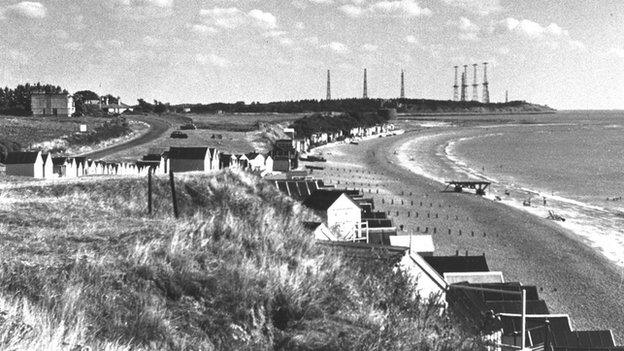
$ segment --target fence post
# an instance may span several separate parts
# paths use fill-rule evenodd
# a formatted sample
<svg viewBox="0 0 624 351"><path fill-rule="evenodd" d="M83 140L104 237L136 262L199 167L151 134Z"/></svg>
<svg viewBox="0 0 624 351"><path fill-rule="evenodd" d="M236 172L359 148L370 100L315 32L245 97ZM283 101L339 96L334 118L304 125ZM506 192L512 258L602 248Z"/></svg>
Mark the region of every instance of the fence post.
<svg viewBox="0 0 624 351"><path fill-rule="evenodd" d="M150 166L148 169L148 214L151 215L152 213L152 169Z"/></svg>
<svg viewBox="0 0 624 351"><path fill-rule="evenodd" d="M174 179L174 174L172 169L170 167L169 171L170 185L172 194L172 198L174 213L174 215L176 219L179 217L177 201L176 194Z"/></svg>

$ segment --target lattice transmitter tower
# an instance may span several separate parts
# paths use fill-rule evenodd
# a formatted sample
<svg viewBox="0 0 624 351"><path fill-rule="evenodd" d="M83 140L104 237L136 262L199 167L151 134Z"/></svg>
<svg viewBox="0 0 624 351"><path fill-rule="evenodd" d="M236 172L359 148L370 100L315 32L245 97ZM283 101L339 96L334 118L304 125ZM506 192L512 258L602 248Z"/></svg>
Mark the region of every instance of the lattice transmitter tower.
<svg viewBox="0 0 624 351"><path fill-rule="evenodd" d="M477 63L473 64L473 68L474 72L473 77L473 91L472 100L474 101L478 101L478 92L477 73Z"/></svg>
<svg viewBox="0 0 624 351"><path fill-rule="evenodd" d="M331 100L331 85L330 70L327 70L327 91L326 100Z"/></svg>
<svg viewBox="0 0 624 351"><path fill-rule="evenodd" d="M489 92L489 84L487 76L487 62L482 63L484 66L483 71L484 69L483 83L482 102L487 104L490 103Z"/></svg>
<svg viewBox="0 0 624 351"><path fill-rule="evenodd" d="M454 66L455 72L454 86L452 87L454 88L453 101L458 101L459 99L459 94L458 75L458 66Z"/></svg>
<svg viewBox="0 0 624 351"><path fill-rule="evenodd" d="M405 99L405 87L404 76L404 72L405 71L401 70L401 80L400 97L401 99Z"/></svg>
<svg viewBox="0 0 624 351"><path fill-rule="evenodd" d="M363 88L363 99L368 99L367 84L367 70L365 67L364 71Z"/></svg>
<svg viewBox="0 0 624 351"><path fill-rule="evenodd" d="M466 101L467 89L468 89L467 78L467 65L464 65L464 72L462 73L461 82L461 96L460 100L462 101Z"/></svg>

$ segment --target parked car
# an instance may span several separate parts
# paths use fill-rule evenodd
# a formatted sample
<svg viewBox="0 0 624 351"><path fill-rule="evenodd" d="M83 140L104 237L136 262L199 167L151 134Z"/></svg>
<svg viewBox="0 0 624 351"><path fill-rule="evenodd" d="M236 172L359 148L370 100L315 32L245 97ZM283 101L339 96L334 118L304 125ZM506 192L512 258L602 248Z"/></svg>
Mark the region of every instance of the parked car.
<svg viewBox="0 0 624 351"><path fill-rule="evenodd" d="M183 139L188 138L188 135L179 131L175 131L171 133L170 137L173 138L179 138Z"/></svg>
<svg viewBox="0 0 624 351"><path fill-rule="evenodd" d="M192 123L188 123L181 126L180 125L180 130L194 130L198 128Z"/></svg>

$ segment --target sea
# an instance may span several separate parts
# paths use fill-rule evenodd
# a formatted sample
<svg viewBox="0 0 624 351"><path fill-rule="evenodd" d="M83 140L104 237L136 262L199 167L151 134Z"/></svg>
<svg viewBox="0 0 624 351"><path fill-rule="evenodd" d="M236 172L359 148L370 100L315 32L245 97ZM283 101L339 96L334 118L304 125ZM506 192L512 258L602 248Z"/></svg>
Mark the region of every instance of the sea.
<svg viewBox="0 0 624 351"><path fill-rule="evenodd" d="M553 220L558 224L571 231L579 238L619 266L624 267L624 111L562 111L554 114L483 117L484 125L459 125L445 122L429 123L430 130L417 135L401 146L397 151L400 162L414 172L437 181L473 179L493 182L486 197L494 201L526 211L543 218L553 217L566 220Z"/></svg>

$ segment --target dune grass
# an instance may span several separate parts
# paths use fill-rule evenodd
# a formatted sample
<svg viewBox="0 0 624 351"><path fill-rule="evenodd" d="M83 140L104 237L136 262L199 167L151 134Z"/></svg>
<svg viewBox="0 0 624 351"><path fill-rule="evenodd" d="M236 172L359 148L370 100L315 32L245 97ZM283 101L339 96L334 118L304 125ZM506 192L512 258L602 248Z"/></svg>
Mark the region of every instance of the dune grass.
<svg viewBox="0 0 624 351"><path fill-rule="evenodd" d="M146 179L142 178L116 177L0 187L0 349L15 350L441 350L480 350L479 342L463 336L446 314L439 315L439 306L423 304L413 293L415 288L409 278L397 270L374 263L355 266L337 252L315 244L312 236L300 223L315 216L256 176L241 172L226 171L213 174L192 174L176 175L181 218L173 219L168 179L154 179L154 215L147 215Z"/></svg>

